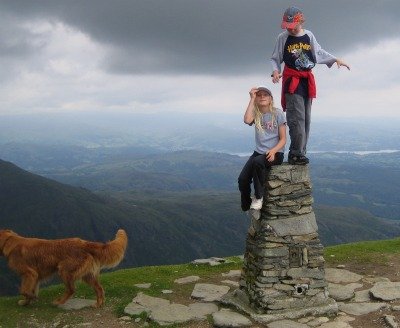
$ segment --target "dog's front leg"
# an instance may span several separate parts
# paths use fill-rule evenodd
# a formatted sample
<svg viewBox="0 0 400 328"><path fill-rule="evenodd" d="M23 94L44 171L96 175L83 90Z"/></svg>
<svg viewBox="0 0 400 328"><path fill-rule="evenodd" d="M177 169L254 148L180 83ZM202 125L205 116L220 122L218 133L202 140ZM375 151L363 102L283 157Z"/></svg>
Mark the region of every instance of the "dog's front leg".
<svg viewBox="0 0 400 328"><path fill-rule="evenodd" d="M35 270L31 268L27 268L27 270L26 271L22 273L22 278L20 290L20 294L24 296L24 300L19 300L18 303L20 305L28 305L30 304L32 300L36 299L38 295L38 274Z"/></svg>

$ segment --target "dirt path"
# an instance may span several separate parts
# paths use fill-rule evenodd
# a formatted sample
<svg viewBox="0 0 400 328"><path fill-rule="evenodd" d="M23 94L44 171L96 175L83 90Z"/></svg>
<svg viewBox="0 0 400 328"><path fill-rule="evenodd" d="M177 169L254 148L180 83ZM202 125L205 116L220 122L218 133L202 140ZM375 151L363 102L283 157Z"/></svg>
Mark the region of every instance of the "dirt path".
<svg viewBox="0 0 400 328"><path fill-rule="evenodd" d="M143 327L147 326L152 328L153 324L145 322L141 317L136 323L133 319L122 320L115 315L112 308L112 304L107 304L103 309L84 309L74 313L65 313L59 318L61 323L71 315L77 315L82 319L80 324L70 324L69 327ZM345 267L345 269L362 275L366 277L386 277L393 281L400 281L400 256L390 256L388 265L371 263L367 264L347 263L342 263ZM353 316L355 320L348 323L354 328L362 328L389 327L384 321L385 314L394 316L396 321L400 323L400 311L383 310L360 316ZM187 305L187 304L195 302L189 298L192 288L192 286L177 286L173 294L160 296L169 299L173 302ZM185 324L184 327L191 328L213 328L212 324L206 321L199 321ZM213 283L218 283L224 279L220 274L206 282ZM256 328L267 327L259 324L255 323L250 328ZM389 303L392 305L400 305L400 301ZM363 289L370 287L365 283ZM60 324L60 327L67 327ZM53 322L52 327L55 327Z"/></svg>

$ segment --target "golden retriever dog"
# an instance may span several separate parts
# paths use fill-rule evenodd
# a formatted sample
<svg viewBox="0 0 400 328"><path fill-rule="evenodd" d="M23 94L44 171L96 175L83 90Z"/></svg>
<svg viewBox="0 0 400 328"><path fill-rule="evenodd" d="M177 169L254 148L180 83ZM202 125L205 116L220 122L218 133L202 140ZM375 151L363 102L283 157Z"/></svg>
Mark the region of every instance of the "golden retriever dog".
<svg viewBox="0 0 400 328"><path fill-rule="evenodd" d="M25 306L38 297L40 281L45 280L57 273L65 285L64 295L53 302L55 304L63 304L75 293L75 281L81 279L93 288L97 298L96 307L102 306L105 300L104 291L98 280L101 268L112 268L118 265L124 257L128 239L125 231L121 229L117 233L115 239L106 243L91 242L76 238L49 240L33 238L25 238L10 230L0 230L0 254L6 257L10 268L21 276L20 294L25 297L17 303Z"/></svg>

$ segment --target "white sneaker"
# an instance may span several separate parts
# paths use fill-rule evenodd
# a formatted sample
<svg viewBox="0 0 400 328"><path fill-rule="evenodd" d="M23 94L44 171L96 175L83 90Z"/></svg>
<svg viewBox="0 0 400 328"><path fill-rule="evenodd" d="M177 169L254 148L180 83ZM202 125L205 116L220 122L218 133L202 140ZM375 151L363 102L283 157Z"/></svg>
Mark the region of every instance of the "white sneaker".
<svg viewBox="0 0 400 328"><path fill-rule="evenodd" d="M259 210L262 208L263 202L263 198L259 199L256 199L255 197L252 198L252 202L250 208L250 209Z"/></svg>

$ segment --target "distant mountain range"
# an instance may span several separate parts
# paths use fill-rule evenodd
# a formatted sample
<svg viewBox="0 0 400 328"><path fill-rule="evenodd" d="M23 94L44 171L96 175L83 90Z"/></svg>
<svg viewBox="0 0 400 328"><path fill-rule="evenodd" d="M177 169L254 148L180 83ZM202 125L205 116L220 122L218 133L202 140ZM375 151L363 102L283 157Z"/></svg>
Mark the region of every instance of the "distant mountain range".
<svg viewBox="0 0 400 328"><path fill-rule="evenodd" d="M126 229L129 236L129 245L123 267L186 262L198 258L213 256L225 256L243 253L249 220L245 214L240 211L238 192L226 190L200 190L209 183L205 181L194 188L184 191L169 191L158 187L144 191L137 190L123 191L109 191L97 194L80 187L72 187L26 171L9 162L0 160L0 228L11 228L22 235L46 238L61 238L75 236L91 240L106 241L112 239L118 227ZM400 228L397 222L377 218L367 212L361 210L323 206L314 206L319 223L322 242L326 245L360 240L389 238L400 235ZM15 279L5 267L5 259L0 257L0 293L15 293L17 284ZM187 169L187 174L191 173L192 179L205 180L204 170L195 154L191 153L192 164ZM207 169L219 176L223 175L224 167L228 173L229 165L217 153L215 159L219 158L220 168L212 170L212 165ZM165 156L165 160L175 158L177 165L184 162L183 153ZM160 170L154 181L163 177L164 172ZM213 155L198 153L198 157L202 158ZM167 168L167 161L160 167ZM244 160L234 157L234 161ZM210 157L204 163L210 163Z"/></svg>
<svg viewBox="0 0 400 328"><path fill-rule="evenodd" d="M167 191L190 191L201 190L224 191L237 191L237 178L247 158L229 154L191 150L172 152L161 152L149 154L135 154L131 152L116 154L105 154L103 150L98 158L86 163L81 163L74 166L59 166L67 161L58 160L59 165L44 167L32 171L50 178L65 183L86 188L96 192L123 192L148 190ZM311 160L310 171L314 188L314 196L316 204L344 207L354 207L366 210L379 217L400 220L400 152L363 155L330 152L332 153L311 153L309 156ZM58 157L54 154L53 161Z"/></svg>
<svg viewBox="0 0 400 328"><path fill-rule="evenodd" d="M254 128L243 123L243 112L235 108L230 114L212 113L195 113L163 112L157 113L97 112L51 113L24 115L5 115L0 118L0 158L7 159L17 163L13 158L5 157L2 151L2 145L13 144L25 144L63 148L67 146L82 147L87 149L104 148L122 148L131 147L153 149L157 151L186 150L193 150L216 151L228 153L235 153L246 152L253 148L254 140ZM346 117L340 118L313 119L310 139L308 144L309 150L365 150L398 149L400 142L399 120L380 120L363 118L351 119Z"/></svg>

